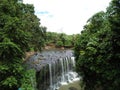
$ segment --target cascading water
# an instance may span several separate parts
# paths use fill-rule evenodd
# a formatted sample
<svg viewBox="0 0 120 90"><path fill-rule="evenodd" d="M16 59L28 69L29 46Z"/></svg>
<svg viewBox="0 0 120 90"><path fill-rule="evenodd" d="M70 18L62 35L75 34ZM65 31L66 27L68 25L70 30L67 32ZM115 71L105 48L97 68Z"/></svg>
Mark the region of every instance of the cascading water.
<svg viewBox="0 0 120 90"><path fill-rule="evenodd" d="M50 63L49 65L50 77L50 90L52 90L53 85L52 82L53 82L52 77L53 79L52 74L52 68Z"/></svg>
<svg viewBox="0 0 120 90"><path fill-rule="evenodd" d="M73 52L70 50L67 50L63 51L46 51L42 53L39 54L39 52L36 56L32 56L36 58L32 58L28 63L30 64L31 68L35 68L36 70L37 85L37 89L40 90L58 90L60 86L71 82L77 79L79 79L78 75L77 74L74 70L75 66L75 60L73 56Z"/></svg>
<svg viewBox="0 0 120 90"><path fill-rule="evenodd" d="M60 61L62 69L62 81L60 82L65 82L65 78L64 75L65 75L63 62L62 58L60 58Z"/></svg>

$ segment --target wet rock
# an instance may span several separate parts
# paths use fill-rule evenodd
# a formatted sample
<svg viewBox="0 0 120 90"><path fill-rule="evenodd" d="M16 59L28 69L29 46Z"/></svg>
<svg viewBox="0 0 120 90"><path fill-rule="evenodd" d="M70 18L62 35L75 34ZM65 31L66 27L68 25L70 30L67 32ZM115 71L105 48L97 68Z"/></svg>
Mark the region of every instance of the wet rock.
<svg viewBox="0 0 120 90"><path fill-rule="evenodd" d="M37 71L41 69L40 68L43 66L41 65L47 65L47 64L59 62L60 58L67 59L71 57L72 55L73 57L73 51L71 50L57 50L53 51L44 51L40 53L38 52L34 53L33 57L32 55L31 58L30 57L28 61L26 61L26 64L28 64L28 67L31 68L35 68Z"/></svg>
<svg viewBox="0 0 120 90"><path fill-rule="evenodd" d="M69 90L78 90L78 89L74 87L70 87Z"/></svg>

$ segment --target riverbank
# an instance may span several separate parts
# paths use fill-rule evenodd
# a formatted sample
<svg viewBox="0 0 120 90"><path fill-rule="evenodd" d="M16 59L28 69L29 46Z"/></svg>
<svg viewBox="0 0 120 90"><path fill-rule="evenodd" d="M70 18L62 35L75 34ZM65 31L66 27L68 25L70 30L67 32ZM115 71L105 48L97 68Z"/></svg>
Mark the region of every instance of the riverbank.
<svg viewBox="0 0 120 90"><path fill-rule="evenodd" d="M62 85L59 89L60 90L82 90L80 86L80 81L78 80L79 81L75 81L66 85Z"/></svg>

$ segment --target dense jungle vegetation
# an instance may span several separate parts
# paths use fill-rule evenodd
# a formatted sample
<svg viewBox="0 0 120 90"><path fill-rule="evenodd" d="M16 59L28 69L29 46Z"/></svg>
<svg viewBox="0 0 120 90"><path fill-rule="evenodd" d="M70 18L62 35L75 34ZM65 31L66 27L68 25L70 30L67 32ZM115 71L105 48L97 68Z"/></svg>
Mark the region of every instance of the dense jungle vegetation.
<svg viewBox="0 0 120 90"><path fill-rule="evenodd" d="M28 87L26 84L30 84L30 80L29 82L27 79L29 75L28 74L26 75L27 72L23 66L23 60L25 56L25 52L32 50L41 50L42 46L44 46L45 39L46 27L40 25L40 21L34 13L34 9L33 5L18 3L18 0L0 0L0 90L16 90L20 87L22 86L24 87ZM29 90L33 90L31 89L29 89Z"/></svg>
<svg viewBox="0 0 120 90"><path fill-rule="evenodd" d="M75 48L76 64L76 69L79 74L82 78L83 86L85 90L119 90L120 88L120 0L112 0L108 7L106 8L106 12L104 12L102 11L95 14L88 20L86 26L85 24L84 29L79 36L75 44Z"/></svg>
<svg viewBox="0 0 120 90"><path fill-rule="evenodd" d="M48 32L46 32L46 38L45 45L47 45L54 44L56 48L57 46L58 48L61 47L69 48L74 46L75 41L78 35L79 34L68 35L64 33Z"/></svg>

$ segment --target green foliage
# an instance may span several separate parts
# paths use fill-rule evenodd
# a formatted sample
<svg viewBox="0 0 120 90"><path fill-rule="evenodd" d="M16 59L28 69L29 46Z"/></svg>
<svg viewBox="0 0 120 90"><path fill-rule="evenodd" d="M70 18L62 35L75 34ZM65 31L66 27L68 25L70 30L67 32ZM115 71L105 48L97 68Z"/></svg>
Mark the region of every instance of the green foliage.
<svg viewBox="0 0 120 90"><path fill-rule="evenodd" d="M3 42L0 43L0 86L1 90L8 90L6 89L12 90L18 87L19 85L20 87L20 79L22 78L22 74L23 68L21 64L22 64L22 59L21 59L23 56L23 54L21 50L17 45L12 42L7 38L6 37L3 41Z"/></svg>
<svg viewBox="0 0 120 90"><path fill-rule="evenodd" d="M75 39L76 35L67 35L63 33L47 32L46 35L46 45L48 45L52 43L57 46L56 47L60 46L59 47L63 46L64 47L68 47L66 46L70 47L74 46Z"/></svg>
<svg viewBox="0 0 120 90"><path fill-rule="evenodd" d="M21 58L23 54L21 50L17 45L12 42L7 38L5 38L1 44L0 42L0 53L1 61L8 59L11 60L9 59L13 59L13 57L17 57Z"/></svg>
<svg viewBox="0 0 120 90"><path fill-rule="evenodd" d="M30 83L24 84L22 85L21 79L26 78L26 75L24 75L25 69L22 64L23 64L23 59L26 51L29 51L31 47L32 48L35 50L41 50L42 46L44 45L45 39L46 27L40 26L40 24L39 20L34 13L34 9L33 5L18 3L18 0L0 0L0 90L17 90L21 85L25 87L25 85L28 86L28 84L32 85Z"/></svg>
<svg viewBox="0 0 120 90"><path fill-rule="evenodd" d="M61 41L57 41L56 46L58 47L62 47L63 46L63 42Z"/></svg>
<svg viewBox="0 0 120 90"><path fill-rule="evenodd" d="M28 71L24 72L24 78L22 80L22 84L21 89L24 90L36 90L36 71L32 69L30 70L26 70Z"/></svg>
<svg viewBox="0 0 120 90"><path fill-rule="evenodd" d="M42 47L44 46L46 35L46 30L47 28L40 25L40 20L36 17L38 16L34 15L34 9L33 5L26 4L28 5L23 5L24 13L23 11L24 15L22 17L23 26L23 30L27 31L28 35L29 35L29 39L28 40L29 46L30 48L28 48L28 52L30 49L31 47L32 48L36 51L41 51Z"/></svg>
<svg viewBox="0 0 120 90"><path fill-rule="evenodd" d="M109 4L111 5L107 8L107 12L106 13L102 12L97 13L89 19L87 24L85 25L84 29L81 34L77 40L75 44L75 54L77 63L76 64L76 69L78 72L82 77L85 88L85 90L95 90L99 88L100 88L103 90L119 90L120 86L120 78L119 74L120 74L119 68L120 64L119 59L120 61L120 40L119 42L120 38L120 14L119 9L120 11L120 5L119 0L114 0Z"/></svg>
<svg viewBox="0 0 120 90"><path fill-rule="evenodd" d="M15 77L11 76L7 78L5 79L7 80L2 81L2 84L5 86L9 86L11 89L12 86L16 86L17 85L17 81Z"/></svg>
<svg viewBox="0 0 120 90"><path fill-rule="evenodd" d="M13 64L14 63L6 62L2 62L2 64L0 64L1 65L0 74L1 78L0 76L0 86L1 90L9 90L7 89L11 90L18 89L16 88L20 87L21 83L21 79L23 76L22 77L23 68L20 63L17 63L17 62Z"/></svg>
<svg viewBox="0 0 120 90"><path fill-rule="evenodd" d="M46 44L55 43L59 40L59 34L54 32L47 32L46 35Z"/></svg>

